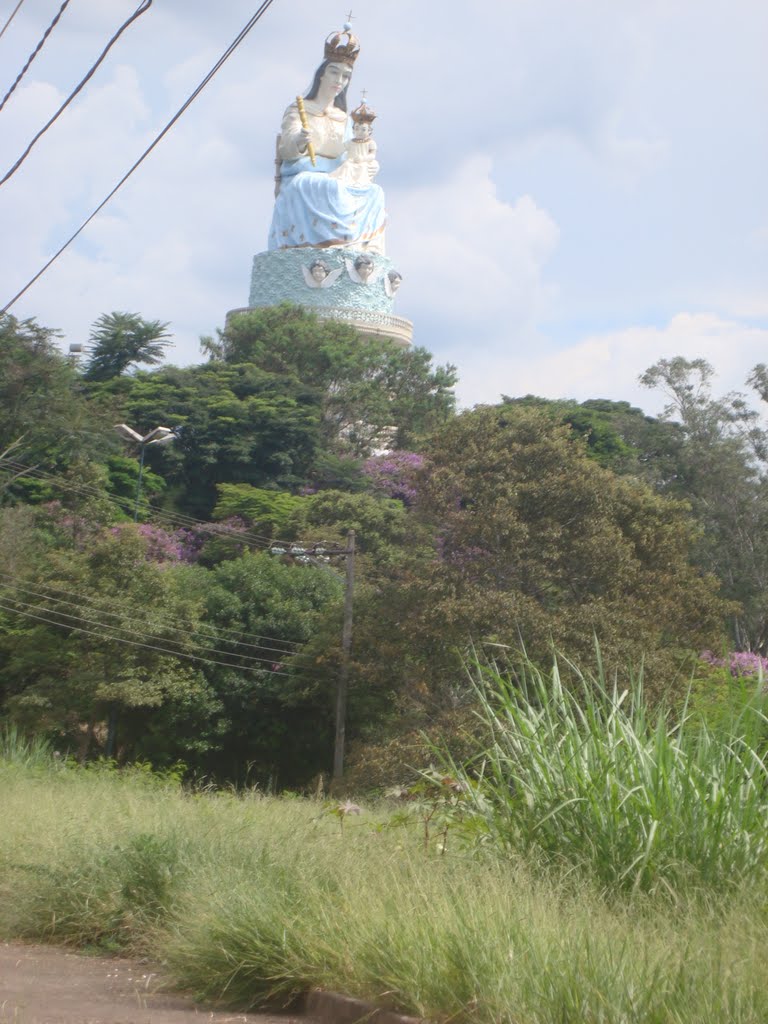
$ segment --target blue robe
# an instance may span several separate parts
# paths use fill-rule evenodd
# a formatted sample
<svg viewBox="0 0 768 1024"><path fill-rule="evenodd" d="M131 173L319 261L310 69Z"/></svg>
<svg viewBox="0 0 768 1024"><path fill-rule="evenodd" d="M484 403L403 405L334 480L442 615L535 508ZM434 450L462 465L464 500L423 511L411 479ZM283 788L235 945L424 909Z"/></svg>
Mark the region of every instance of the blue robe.
<svg viewBox="0 0 768 1024"><path fill-rule="evenodd" d="M281 182L275 204L268 242L268 249L311 246L316 247L341 246L364 250L370 246L375 251L383 251L383 237L386 220L383 189L374 183L361 188L346 185L330 175L346 158L345 152L335 157L317 156L314 167L308 156L282 161L280 170ZM295 107L290 107L285 117L290 118Z"/></svg>

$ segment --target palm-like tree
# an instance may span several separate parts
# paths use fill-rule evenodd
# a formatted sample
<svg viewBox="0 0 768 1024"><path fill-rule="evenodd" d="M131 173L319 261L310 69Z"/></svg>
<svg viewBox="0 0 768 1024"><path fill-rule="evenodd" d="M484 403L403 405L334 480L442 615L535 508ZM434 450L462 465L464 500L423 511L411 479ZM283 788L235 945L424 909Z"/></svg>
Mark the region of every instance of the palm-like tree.
<svg viewBox="0 0 768 1024"><path fill-rule="evenodd" d="M88 380L103 381L121 375L132 366L138 364L157 365L164 357L164 350L170 343L169 324L156 320L146 320L136 313L114 312L99 317L93 326L90 335L90 357L83 376Z"/></svg>

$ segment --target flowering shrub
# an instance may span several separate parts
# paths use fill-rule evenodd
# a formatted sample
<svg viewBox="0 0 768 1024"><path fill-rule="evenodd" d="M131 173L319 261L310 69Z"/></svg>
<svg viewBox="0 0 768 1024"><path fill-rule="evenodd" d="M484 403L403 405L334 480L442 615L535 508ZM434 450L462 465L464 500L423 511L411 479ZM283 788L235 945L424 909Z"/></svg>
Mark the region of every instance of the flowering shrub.
<svg viewBox="0 0 768 1024"><path fill-rule="evenodd" d="M372 456L362 465L363 474L370 480L373 489L389 497L399 499L407 506L411 506L417 498L416 474L424 465L424 457L416 453L407 451L394 451L383 455Z"/></svg>
<svg viewBox="0 0 768 1024"><path fill-rule="evenodd" d="M146 542L146 557L148 561L160 563L173 562L193 563L197 560L204 538L199 531L182 528L174 531L167 531L161 527L149 523L123 524L114 527L109 531L116 537L124 530L132 529Z"/></svg>
<svg viewBox="0 0 768 1024"><path fill-rule="evenodd" d="M124 524L111 528L110 532L117 537L122 530L133 529L146 543L146 557L148 561L160 563L177 562L192 564L198 561L205 544L215 538L239 536L247 532L247 526L241 518L236 516L219 523L201 524L194 528L181 528L171 531L150 523ZM242 554L246 546L233 544L234 554Z"/></svg>
<svg viewBox="0 0 768 1024"><path fill-rule="evenodd" d="M710 651L703 651L700 655L701 660L716 668L726 668L734 678L761 675L768 680L768 659L752 652L742 651L731 652L727 658L717 657Z"/></svg>

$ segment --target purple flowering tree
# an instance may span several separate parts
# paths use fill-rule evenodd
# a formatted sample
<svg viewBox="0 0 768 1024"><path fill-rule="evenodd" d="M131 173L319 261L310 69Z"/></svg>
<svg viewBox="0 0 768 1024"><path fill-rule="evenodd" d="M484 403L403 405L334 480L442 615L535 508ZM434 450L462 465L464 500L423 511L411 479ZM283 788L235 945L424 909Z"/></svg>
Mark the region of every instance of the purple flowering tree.
<svg viewBox="0 0 768 1024"><path fill-rule="evenodd" d="M400 499L408 508L415 503L418 492L418 476L426 462L422 455L409 451L394 451L384 454L370 457L363 465L363 473L369 479L372 489L391 498Z"/></svg>
<svg viewBox="0 0 768 1024"><path fill-rule="evenodd" d="M190 564L197 561L203 544L209 538L205 530L181 528L173 531L168 531L159 526L149 523L123 524L111 528L110 532L115 536L120 536L125 530L134 531L146 544L146 561L162 564L180 562Z"/></svg>

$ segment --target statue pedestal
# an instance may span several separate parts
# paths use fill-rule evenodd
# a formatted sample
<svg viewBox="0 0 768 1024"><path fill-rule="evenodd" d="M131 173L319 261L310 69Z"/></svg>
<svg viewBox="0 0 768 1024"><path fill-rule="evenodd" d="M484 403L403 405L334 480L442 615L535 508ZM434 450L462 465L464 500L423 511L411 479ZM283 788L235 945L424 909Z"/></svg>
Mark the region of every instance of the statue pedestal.
<svg viewBox="0 0 768 1024"><path fill-rule="evenodd" d="M402 347L411 345L413 329L411 321L393 314L393 288L397 291L398 281L392 284L389 275L396 270L391 260L382 255L337 247L304 247L261 252L254 257L248 306L230 311L229 315L267 306L288 302L305 307L320 316L348 323L366 336L387 339ZM373 267L360 267L360 274L355 268L355 263L362 255ZM316 267L313 274L309 267L320 260L324 267Z"/></svg>

